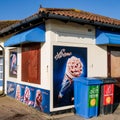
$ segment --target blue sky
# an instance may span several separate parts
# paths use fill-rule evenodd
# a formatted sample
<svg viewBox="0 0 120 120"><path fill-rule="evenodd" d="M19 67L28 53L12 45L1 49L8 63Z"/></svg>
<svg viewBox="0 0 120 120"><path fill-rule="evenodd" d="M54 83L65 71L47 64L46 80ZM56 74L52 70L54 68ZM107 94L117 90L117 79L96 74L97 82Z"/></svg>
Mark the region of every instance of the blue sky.
<svg viewBox="0 0 120 120"><path fill-rule="evenodd" d="M0 20L15 20L19 19L20 20L32 15L35 13L37 13L40 6L41 4L43 7L56 8L73 8L86 11L89 12L106 16L117 19L120 19L120 12L119 14L120 8L120 0L0 0Z"/></svg>

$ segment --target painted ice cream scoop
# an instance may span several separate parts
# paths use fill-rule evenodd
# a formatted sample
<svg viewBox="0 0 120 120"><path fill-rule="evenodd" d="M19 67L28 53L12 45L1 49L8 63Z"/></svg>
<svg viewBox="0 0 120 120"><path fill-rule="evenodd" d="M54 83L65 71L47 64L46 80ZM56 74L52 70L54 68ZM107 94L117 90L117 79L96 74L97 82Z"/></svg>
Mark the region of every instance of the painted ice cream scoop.
<svg viewBox="0 0 120 120"><path fill-rule="evenodd" d="M79 77L82 73L83 71L83 65L80 59L81 58L78 58L74 56L72 56L72 57L68 59L66 67L66 74L71 78Z"/></svg>
<svg viewBox="0 0 120 120"><path fill-rule="evenodd" d="M61 87L62 86L59 92L58 98L62 98L65 93L65 91L66 93L68 88L69 88L73 81L73 78L78 77L82 74L83 70L83 65L80 59L81 58L78 58L74 56L73 56L67 60L66 69L65 73L62 83Z"/></svg>

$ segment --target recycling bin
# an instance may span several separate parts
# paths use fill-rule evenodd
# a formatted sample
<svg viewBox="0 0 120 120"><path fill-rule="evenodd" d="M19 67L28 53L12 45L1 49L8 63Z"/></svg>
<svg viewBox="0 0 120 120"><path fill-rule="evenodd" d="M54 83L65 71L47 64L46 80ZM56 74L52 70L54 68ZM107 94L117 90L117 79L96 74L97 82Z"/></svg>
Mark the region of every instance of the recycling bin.
<svg viewBox="0 0 120 120"><path fill-rule="evenodd" d="M98 78L100 79L104 82L103 83L101 86L101 90L100 103L100 114L104 114L104 115L113 113L114 109L114 85L116 82L117 81L113 78Z"/></svg>
<svg viewBox="0 0 120 120"><path fill-rule="evenodd" d="M76 114L82 117L86 118L90 118L94 116L98 116L98 112L99 100L99 94L100 86L102 83L102 81L98 79L94 78L78 77L80 78L75 78L74 81L74 103Z"/></svg>

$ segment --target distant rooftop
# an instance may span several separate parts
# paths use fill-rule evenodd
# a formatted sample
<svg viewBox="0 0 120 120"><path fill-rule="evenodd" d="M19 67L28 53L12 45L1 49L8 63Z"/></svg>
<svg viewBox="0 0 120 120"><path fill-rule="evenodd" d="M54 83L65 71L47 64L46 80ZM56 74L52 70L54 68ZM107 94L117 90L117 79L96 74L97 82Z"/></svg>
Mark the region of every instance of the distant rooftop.
<svg viewBox="0 0 120 120"><path fill-rule="evenodd" d="M1 30L11 25L19 22L18 20L8 20L10 21L6 20L8 21L0 21L0 30Z"/></svg>

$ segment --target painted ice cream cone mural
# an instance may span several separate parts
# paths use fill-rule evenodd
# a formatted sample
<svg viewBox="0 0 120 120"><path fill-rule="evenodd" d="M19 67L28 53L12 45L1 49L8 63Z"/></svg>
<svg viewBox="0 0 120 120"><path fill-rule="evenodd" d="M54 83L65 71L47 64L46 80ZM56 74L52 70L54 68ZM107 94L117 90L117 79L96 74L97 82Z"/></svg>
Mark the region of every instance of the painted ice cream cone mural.
<svg viewBox="0 0 120 120"><path fill-rule="evenodd" d="M78 58L74 56L73 56L67 60L66 69L63 81L62 82L62 86L59 92L58 98L62 98L64 96L64 92L69 88L73 81L73 78L78 77L82 74L83 70L83 65L80 59L81 58Z"/></svg>
<svg viewBox="0 0 120 120"><path fill-rule="evenodd" d="M81 47L62 46L56 46L56 44L53 48L53 106L54 108L66 106L73 105L74 103L74 78L79 77L86 77L87 75L87 48Z"/></svg>
<svg viewBox="0 0 120 120"><path fill-rule="evenodd" d="M13 77L17 77L17 55L16 48L15 50L11 50L10 53L10 64L9 68L10 76Z"/></svg>
<svg viewBox="0 0 120 120"><path fill-rule="evenodd" d="M12 70L13 74L17 74L16 65L16 63L17 59L15 54L13 54L11 65L11 72Z"/></svg>

